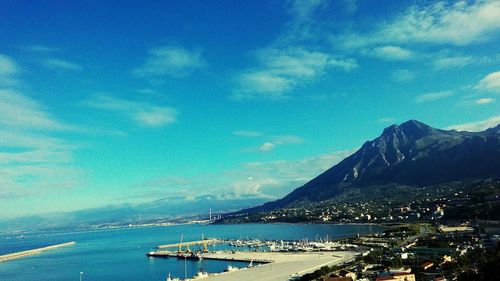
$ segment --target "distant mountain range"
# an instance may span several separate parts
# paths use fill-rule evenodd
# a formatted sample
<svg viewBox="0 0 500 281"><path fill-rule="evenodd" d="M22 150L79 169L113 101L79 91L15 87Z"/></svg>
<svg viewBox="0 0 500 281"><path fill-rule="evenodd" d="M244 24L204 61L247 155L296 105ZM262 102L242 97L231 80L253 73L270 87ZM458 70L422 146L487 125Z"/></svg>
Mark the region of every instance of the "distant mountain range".
<svg viewBox="0 0 500 281"><path fill-rule="evenodd" d="M463 132L436 129L416 120L411 120L398 125L393 125L384 129L383 133L377 138L371 141L367 141L359 150L336 165L279 200L267 203L261 206L241 211L241 213L267 211L288 206L298 202L317 202L333 198L352 188L367 190L374 186L392 185L397 184L408 186L416 186L431 185L473 179L487 179L500 177L500 125L481 132Z"/></svg>
<svg viewBox="0 0 500 281"><path fill-rule="evenodd" d="M184 220L190 217L194 219L196 216L204 219L208 217L209 209L211 207L214 215L224 212L230 212L264 203L264 199L258 198L252 199L252 198L228 200L223 200L212 198L201 198L190 200L183 200L167 198L162 198L151 202L135 205L130 204L110 205L104 207L68 212L62 212L47 214L27 216L13 219L8 219L0 220L0 232L54 230L65 230L86 229L100 227L117 226L131 224L155 223L176 220Z"/></svg>

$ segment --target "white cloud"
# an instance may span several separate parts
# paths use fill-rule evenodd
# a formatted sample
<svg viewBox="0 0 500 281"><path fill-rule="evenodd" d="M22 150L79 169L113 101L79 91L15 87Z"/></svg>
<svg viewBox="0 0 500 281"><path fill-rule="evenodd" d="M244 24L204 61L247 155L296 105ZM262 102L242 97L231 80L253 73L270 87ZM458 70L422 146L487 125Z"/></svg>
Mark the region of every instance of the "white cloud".
<svg viewBox="0 0 500 281"><path fill-rule="evenodd" d="M76 63L65 60L54 58L50 58L41 61L41 64L45 67L49 69L57 69L61 70L78 71L83 69L83 67L82 66Z"/></svg>
<svg viewBox="0 0 500 281"><path fill-rule="evenodd" d="M277 40L284 44L289 46L292 41L310 40L316 36L317 30L315 30L317 27L316 12L329 3L324 0L293 0L287 2L287 6L286 8L291 16L290 21L285 24L283 33L279 37Z"/></svg>
<svg viewBox="0 0 500 281"><path fill-rule="evenodd" d="M177 112L174 108L167 106L160 106L144 102L138 102L117 98L107 95L96 95L92 98L84 103L86 105L94 108L116 112L127 116L138 124L147 127L162 127L176 122L177 118Z"/></svg>
<svg viewBox="0 0 500 281"><path fill-rule="evenodd" d="M308 20L319 7L325 4L325 1L321 0L293 0L291 1L290 10L291 12L294 16L294 20L300 23L302 23Z"/></svg>
<svg viewBox="0 0 500 281"><path fill-rule="evenodd" d="M460 124L450 126L444 129L452 130L474 132L483 131L489 128L491 128L497 126L500 122L500 115L496 115L498 116L493 116L487 119L478 121Z"/></svg>
<svg viewBox="0 0 500 281"><path fill-rule="evenodd" d="M391 75L391 79L397 82L409 82L414 80L416 76L416 75L414 72L407 69L398 69L400 70L395 70Z"/></svg>
<svg viewBox="0 0 500 281"><path fill-rule="evenodd" d="M275 146L276 145L270 142L266 142L262 144L259 148L260 151L269 151L273 149L274 149Z"/></svg>
<svg viewBox="0 0 500 281"><path fill-rule="evenodd" d="M385 118L381 118L377 120L380 123L389 124L393 124L395 121L395 119L391 117L387 117Z"/></svg>
<svg viewBox="0 0 500 281"><path fill-rule="evenodd" d="M18 82L15 76L17 74L20 72L20 68L16 62L11 58L8 56L1 54L0 55L0 86L5 85L9 86L7 85L17 84Z"/></svg>
<svg viewBox="0 0 500 281"><path fill-rule="evenodd" d="M292 191L339 162L354 152L354 150L345 150L316 156L298 160L281 160L265 162L252 162L246 163L232 170L216 173L201 175L191 178L167 177L153 179L142 183L134 187L140 188L145 194L150 194L151 198L158 198L158 196L174 196L182 198L192 198L194 193L199 197L207 197L219 199L262 198L274 198L281 197Z"/></svg>
<svg viewBox="0 0 500 281"><path fill-rule="evenodd" d="M72 129L69 127L56 120L47 112L45 108L33 99L14 90L6 89L0 89L0 115L2 116L0 119L0 124L12 128L27 128L35 130L57 130L59 131Z"/></svg>
<svg viewBox="0 0 500 281"><path fill-rule="evenodd" d="M46 53L55 52L59 50L56 48L50 47L43 45L28 45L21 48L24 50L30 52Z"/></svg>
<svg viewBox="0 0 500 281"><path fill-rule="evenodd" d="M61 133L74 130L73 128L63 124L52 117L45 107L35 100L17 91L3 88L0 92L0 142L0 198L5 198L25 196L46 192L51 189L75 186L80 180L81 170L73 166L73 153L77 146L60 137L49 136L53 132Z"/></svg>
<svg viewBox="0 0 500 281"><path fill-rule="evenodd" d="M419 96L415 97L415 101L418 103L430 102L449 97L455 94L451 91L441 91L439 92L434 92L418 95Z"/></svg>
<svg viewBox="0 0 500 281"><path fill-rule="evenodd" d="M439 70L453 68L462 68L475 62L475 58L468 56L457 56L455 57L450 57L438 58L438 59L434 61L434 65L435 69Z"/></svg>
<svg viewBox="0 0 500 281"><path fill-rule="evenodd" d="M0 75L10 75L17 74L19 71L19 66L9 57L5 55L0 54Z"/></svg>
<svg viewBox="0 0 500 281"><path fill-rule="evenodd" d="M350 71L358 66L355 60L342 58L337 58L327 53L316 51L311 51L301 48L294 48L282 49L266 48L258 51L256 56L260 67L247 70L240 74L237 80L239 86L233 97L238 99L253 98L264 98L273 99L286 97L285 93L297 87L313 81L325 73L325 71L331 68L340 69L344 71Z"/></svg>
<svg viewBox="0 0 500 281"><path fill-rule="evenodd" d="M246 137L258 137L264 134L261 134L263 133L256 131L244 130L240 130L238 131L234 131L233 134L237 136Z"/></svg>
<svg viewBox="0 0 500 281"><path fill-rule="evenodd" d="M272 150L276 148L277 146L293 144L299 144L304 142L304 140L300 137L292 135L279 135L275 136L270 136L271 140L267 141L260 145L259 150L259 151L263 152L267 152Z"/></svg>
<svg viewBox="0 0 500 281"><path fill-rule="evenodd" d="M476 104L480 104L480 105L484 104L488 104L493 102L496 101L492 98L481 98L476 100Z"/></svg>
<svg viewBox="0 0 500 281"><path fill-rule="evenodd" d="M500 91L500 71L498 71L489 74L481 80L479 82L476 86L475 88L480 90L489 91L495 92Z"/></svg>
<svg viewBox="0 0 500 281"><path fill-rule="evenodd" d="M294 0L286 2L285 7L290 15L290 20L283 25L283 30L274 41L270 42L267 46L255 51L256 65L248 68L238 73L235 79L236 85L231 97L238 100L249 99L262 99L275 100L288 98L290 93L315 81L331 70L338 70L349 72L358 67L356 60L336 55L327 50L318 49L317 40L324 40L323 35L327 32L324 28L324 22L318 20L317 15L322 9L329 5L329 1L319 0Z"/></svg>
<svg viewBox="0 0 500 281"><path fill-rule="evenodd" d="M195 70L205 67L206 63L202 57L200 51L191 51L183 48L171 46L164 46L149 50L149 56L143 65L132 72L139 77L160 77L164 76L181 77L188 75Z"/></svg>
<svg viewBox="0 0 500 281"><path fill-rule="evenodd" d="M386 23L381 24L376 28L374 32L366 34L350 34L336 38L336 42L350 48L357 48L368 45L388 43L392 44L397 43L401 44L412 43L448 44L461 46L484 41L489 40L496 37L500 28L500 2L495 0L485 1L453 1L449 2L441 1L428 5L424 4L419 6L417 5L412 6L405 11Z"/></svg>
<svg viewBox="0 0 500 281"><path fill-rule="evenodd" d="M370 51L368 54L381 59L394 61L403 60L409 60L415 57L415 54L411 51L407 49L398 46L390 45L386 45L388 46L377 47Z"/></svg>

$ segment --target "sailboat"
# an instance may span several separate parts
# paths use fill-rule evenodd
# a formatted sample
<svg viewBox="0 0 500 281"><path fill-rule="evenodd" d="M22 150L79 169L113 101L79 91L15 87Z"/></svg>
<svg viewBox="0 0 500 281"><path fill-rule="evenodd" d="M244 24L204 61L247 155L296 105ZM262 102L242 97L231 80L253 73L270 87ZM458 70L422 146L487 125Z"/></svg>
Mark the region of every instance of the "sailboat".
<svg viewBox="0 0 500 281"><path fill-rule="evenodd" d="M180 279L178 278L171 278L171 276L169 272L168 275L166 279L166 281L180 281Z"/></svg>

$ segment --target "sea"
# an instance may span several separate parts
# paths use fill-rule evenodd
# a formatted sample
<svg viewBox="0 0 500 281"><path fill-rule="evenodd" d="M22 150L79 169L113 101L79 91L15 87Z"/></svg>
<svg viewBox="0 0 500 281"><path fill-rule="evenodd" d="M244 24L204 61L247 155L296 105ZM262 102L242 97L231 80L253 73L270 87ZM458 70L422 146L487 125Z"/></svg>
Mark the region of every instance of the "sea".
<svg viewBox="0 0 500 281"><path fill-rule="evenodd" d="M229 265L236 267L245 267L247 263L206 260L180 260L176 258L150 258L145 255L158 245L174 243L179 243L182 235L184 241L201 240L202 236L208 238L279 240L313 240L329 238L333 239L351 237L360 234L381 232L385 228L375 225L299 224L244 224L224 225L202 224L186 224L158 227L142 227L70 232L48 232L19 235L0 235L0 255L62 243L76 241L74 245L14 260L0 262L0 281L22 281L41 280L45 281L74 280L85 280L156 281L165 280L168 275L179 278L191 277L201 270L211 273L222 272ZM209 246L209 250L228 249L229 245ZM256 249L239 249L252 251Z"/></svg>

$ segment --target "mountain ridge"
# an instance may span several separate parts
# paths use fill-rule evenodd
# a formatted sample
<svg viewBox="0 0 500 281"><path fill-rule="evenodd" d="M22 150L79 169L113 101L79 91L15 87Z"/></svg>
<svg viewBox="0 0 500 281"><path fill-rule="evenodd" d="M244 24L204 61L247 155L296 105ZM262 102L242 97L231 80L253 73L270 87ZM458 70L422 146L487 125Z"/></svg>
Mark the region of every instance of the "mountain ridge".
<svg viewBox="0 0 500 281"><path fill-rule="evenodd" d="M296 202L305 201L317 202L333 198L349 188L368 188L375 185L396 184L415 186L427 185L478 178L493 178L500 177L500 125L480 132L471 132L437 129L416 120L410 120L398 125L392 125L384 129L380 136L363 144L360 149L340 162L287 195L281 199L255 207L240 212L252 212L265 211L285 207Z"/></svg>

